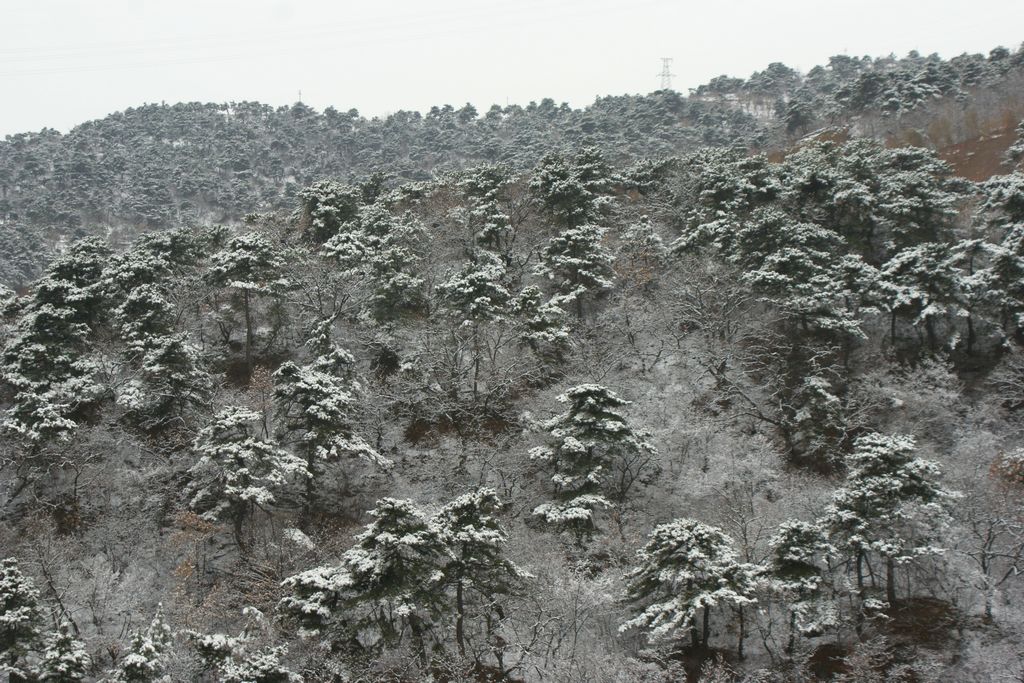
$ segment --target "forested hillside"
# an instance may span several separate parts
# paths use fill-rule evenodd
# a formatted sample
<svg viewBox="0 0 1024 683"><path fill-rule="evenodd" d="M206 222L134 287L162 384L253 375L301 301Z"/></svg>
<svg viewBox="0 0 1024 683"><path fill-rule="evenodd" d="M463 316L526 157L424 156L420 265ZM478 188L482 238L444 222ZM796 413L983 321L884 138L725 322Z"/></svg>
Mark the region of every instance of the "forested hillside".
<svg viewBox="0 0 1024 683"><path fill-rule="evenodd" d="M868 123L949 115L950 101L997 118L1011 113L1023 52L994 51L988 58L841 60L803 77L776 65L745 82L716 81L685 99L673 93L602 99L583 112L543 104L477 114L453 109L368 121L355 115L256 105L143 107L59 134L15 136L0 147L11 275L0 304L0 669L16 681L788 681L986 681L1023 677L1024 453L1024 123L1017 125L1000 173L978 183L959 177L934 149L867 134ZM42 233L74 228L39 273L30 270ZM776 99L778 116L760 117L743 92ZM807 122L791 128L790 104L811 102ZM946 73L925 97L915 73ZM803 135L825 125L843 136Z"/></svg>
<svg viewBox="0 0 1024 683"><path fill-rule="evenodd" d="M550 100L478 111L472 105L435 107L425 114L404 111L369 120L354 109L318 112L302 104L277 108L257 103L146 105L80 125L64 135L52 130L9 136L0 143L0 223L9 264L0 268L0 281L16 288L38 275L48 246L67 238L101 234L123 246L141 231L187 225L236 222L249 212L292 208L298 190L326 177L355 180L378 172L397 182L428 180L434 174L492 162L528 170L546 153L594 146L615 164L677 155L710 145L764 151L789 149L797 138L822 127L853 127L855 134L938 148L979 137L1019 120L1024 112L1024 50L995 49L987 56L966 54L947 60L913 54L901 59L839 56L803 75L778 62L744 80L722 76L693 90L689 98L667 90L643 96L603 97L581 110Z"/></svg>

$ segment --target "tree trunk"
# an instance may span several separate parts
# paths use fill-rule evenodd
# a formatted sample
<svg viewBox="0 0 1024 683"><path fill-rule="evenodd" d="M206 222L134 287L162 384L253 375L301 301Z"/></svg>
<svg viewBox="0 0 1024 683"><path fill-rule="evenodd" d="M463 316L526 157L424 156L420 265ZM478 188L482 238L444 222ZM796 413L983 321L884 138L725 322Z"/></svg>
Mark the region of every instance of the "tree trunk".
<svg viewBox="0 0 1024 683"><path fill-rule="evenodd" d="M240 550L244 552L245 548L243 537L243 524L245 515L243 510L239 510L235 512L233 520L233 532L236 543Z"/></svg>
<svg viewBox="0 0 1024 683"><path fill-rule="evenodd" d="M737 655L740 661L745 660L744 652L745 628L745 614L743 606L738 607L739 621L739 627L738 640Z"/></svg>
<svg viewBox="0 0 1024 683"><path fill-rule="evenodd" d="M856 622L856 631L859 637L862 633L864 617L863 608L865 597L865 590L863 568L864 555L863 551L858 551L856 559L856 569L859 605L858 606Z"/></svg>
<svg viewBox="0 0 1024 683"><path fill-rule="evenodd" d="M702 643L705 649L708 647L710 632L710 608L705 605L703 616Z"/></svg>
<svg viewBox="0 0 1024 683"><path fill-rule="evenodd" d="M966 319L968 335L967 336L967 344L966 351L968 355L972 355L976 337L972 315L969 313Z"/></svg>
<svg viewBox="0 0 1024 683"><path fill-rule="evenodd" d="M473 331L473 346L474 360L473 385L472 389L473 393L473 402L475 406L478 402L479 390L478 392L481 356L479 338L479 324L474 322Z"/></svg>
<svg viewBox="0 0 1024 683"><path fill-rule="evenodd" d="M790 610L789 628L789 632L787 644L785 650L786 653L791 655L794 651L796 635L796 624L797 614L795 610Z"/></svg>
<svg viewBox="0 0 1024 683"><path fill-rule="evenodd" d="M250 377L253 369L252 362L252 337L253 339L250 305L250 295L248 289L243 289L243 299L245 316L246 332L246 343L245 348L247 369Z"/></svg>
<svg viewBox="0 0 1024 683"><path fill-rule="evenodd" d="M302 513L302 518L305 527L309 525L315 504L315 496L316 494L314 476L315 456L315 452L311 452L307 455L306 462L309 474L306 478L305 483L305 494L304 509Z"/></svg>
<svg viewBox="0 0 1024 683"><path fill-rule="evenodd" d="M937 347L937 338L934 326L933 316L929 315L925 317L925 327L930 351L934 353Z"/></svg>
<svg viewBox="0 0 1024 683"><path fill-rule="evenodd" d="M465 658L466 654L464 639L464 587L461 578L456 585L456 606L457 610L456 627L456 638L460 654Z"/></svg>
<svg viewBox="0 0 1024 683"><path fill-rule="evenodd" d="M415 642L419 657L423 666L428 665L428 657L425 646L425 642L422 628L417 617L412 613L408 618L409 625Z"/></svg>
<svg viewBox="0 0 1024 683"><path fill-rule="evenodd" d="M895 562L893 557L886 557L886 597L891 609L895 607L896 600L895 577Z"/></svg>

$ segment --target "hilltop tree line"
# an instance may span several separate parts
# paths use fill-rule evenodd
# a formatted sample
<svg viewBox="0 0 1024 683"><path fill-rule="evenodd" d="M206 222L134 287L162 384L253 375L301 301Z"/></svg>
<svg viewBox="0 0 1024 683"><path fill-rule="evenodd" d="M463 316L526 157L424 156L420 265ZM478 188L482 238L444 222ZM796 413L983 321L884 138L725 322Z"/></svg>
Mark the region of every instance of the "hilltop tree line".
<svg viewBox="0 0 1024 683"><path fill-rule="evenodd" d="M1011 86L1022 72L1024 52L997 48L988 55L961 55L948 60L912 53L903 59L838 56L804 74L777 62L745 80L723 76L695 89L689 98L668 90L641 96L602 97L581 110L550 99L478 111L473 105L435 107L425 113L403 111L369 119L354 109L316 111L301 103L277 108L257 103L145 105L80 125L63 135L52 129L7 136L0 144L0 229L5 239L0 281L20 288L38 276L53 244L99 233L123 247L141 232L183 225L235 222L251 212L290 209L302 189L327 176L353 182L376 173L391 186L430 179L432 174L494 163L527 170L544 154L594 146L615 164L684 154L706 146L767 150L787 147L793 138L822 126L847 124L865 115L897 118L940 100L966 112L977 92Z"/></svg>

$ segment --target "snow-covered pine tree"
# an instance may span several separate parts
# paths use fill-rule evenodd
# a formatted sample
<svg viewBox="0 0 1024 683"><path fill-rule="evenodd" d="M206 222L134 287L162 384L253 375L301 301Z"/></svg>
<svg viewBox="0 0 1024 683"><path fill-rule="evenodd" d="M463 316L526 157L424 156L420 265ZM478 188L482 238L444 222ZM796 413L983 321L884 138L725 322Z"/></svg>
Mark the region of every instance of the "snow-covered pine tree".
<svg viewBox="0 0 1024 683"><path fill-rule="evenodd" d="M404 310L413 309L421 303L423 280L416 272L419 259L414 246L423 233L420 227L410 216L398 220L382 202L361 207L357 219L342 225L338 233L324 244L321 253L336 260L346 273L366 278L370 289L369 311L377 320L386 320L394 317Z"/></svg>
<svg viewBox="0 0 1024 683"><path fill-rule="evenodd" d="M333 376L350 384L353 390L358 390L358 384L355 377L356 359L349 351L336 343L332 339L334 322L339 315L336 313L316 320L309 325L304 345L314 357L309 367Z"/></svg>
<svg viewBox="0 0 1024 683"><path fill-rule="evenodd" d="M504 284L506 274L504 265L498 257L484 250L474 249L470 257L459 270L449 273L447 279L438 285L438 292L453 313L472 323L488 322L502 317L510 295Z"/></svg>
<svg viewBox="0 0 1024 683"><path fill-rule="evenodd" d="M868 292L848 292L848 284L835 279L847 248L842 238L831 230L808 223L796 223L782 212L772 209L758 210L736 236L738 249L731 256L731 260L744 270L743 278L767 301L786 313L794 330L803 333L809 330L822 331L859 338L865 337L853 312L860 309L850 307L846 302L862 300ZM858 259L855 255L846 259Z"/></svg>
<svg viewBox="0 0 1024 683"><path fill-rule="evenodd" d="M213 387L211 377L203 366L198 349L190 343L186 334L173 334L166 336L153 336L147 338L145 351L140 360L137 375L122 387L117 397L118 404L125 408L130 416L145 428L156 428L181 418L189 407L203 407L208 405Z"/></svg>
<svg viewBox="0 0 1024 683"><path fill-rule="evenodd" d="M167 278L171 270L171 265L162 254L151 250L142 245L138 244L131 248L112 256L103 271L103 285L105 295L115 304L121 302L137 288L157 286Z"/></svg>
<svg viewBox="0 0 1024 683"><path fill-rule="evenodd" d="M164 282L177 271L187 266L193 266L202 254L203 245L200 238L190 229L183 228L165 232L143 235L127 250L111 255L103 269L103 286L106 296L115 303L121 301L135 288L147 285L158 285Z"/></svg>
<svg viewBox="0 0 1024 683"><path fill-rule="evenodd" d="M967 184L960 179L952 178L952 168L931 150L920 147L911 146L888 149L873 141L875 149L869 161L874 167L877 179L875 191L875 209L880 229L878 236L889 243L889 253L930 242L946 242L951 240L960 202L965 198Z"/></svg>
<svg viewBox="0 0 1024 683"><path fill-rule="evenodd" d="M217 681L236 683L301 683L304 679L284 666L280 661L287 652L287 646L254 649L249 646L256 629L265 627L264 614L255 608L247 607L241 611L248 620L239 636L231 636L221 633L208 634L192 631L186 632L189 642L201 661L203 673L216 676Z"/></svg>
<svg viewBox="0 0 1024 683"><path fill-rule="evenodd" d="M951 248L950 264L958 269L955 287L952 297L957 316L965 320L967 331L965 349L967 354L973 354L977 343L979 322L991 322L1004 331L996 314L987 320L985 314L992 310L994 300L1001 298L1001 292L991 267L992 257L1001 253L1000 248L981 238L959 240Z"/></svg>
<svg viewBox="0 0 1024 683"><path fill-rule="evenodd" d="M847 458L848 471L843 486L836 490L821 522L828 531L833 543L850 554L854 567L859 597L864 606L869 599L865 583L865 564L873 554L881 558L886 568L886 598L891 608L896 600L896 567L916 561L923 556L943 553L943 548L933 544L948 517L947 505L957 495L939 485L940 470L934 463L915 457L916 443L911 436L874 434L860 436L854 443L854 450Z"/></svg>
<svg viewBox="0 0 1024 683"><path fill-rule="evenodd" d="M17 289L21 289L39 276L50 256L49 250L40 230L30 225L8 220L0 225L0 285Z"/></svg>
<svg viewBox="0 0 1024 683"><path fill-rule="evenodd" d="M38 680L42 683L74 683L85 679L91 666L91 659L86 651L84 643L72 635L69 624L62 622L55 631L48 635L43 644L41 652L41 661L38 668Z"/></svg>
<svg viewBox="0 0 1024 683"><path fill-rule="evenodd" d="M143 354L150 347L152 338L168 336L174 329L174 310L161 286L153 284L145 284L134 288L125 297L121 304L113 310L113 322L121 340L126 346L129 355Z"/></svg>
<svg viewBox="0 0 1024 683"><path fill-rule="evenodd" d="M626 599L637 606L640 613L620 626L620 632L635 628L645 631L652 640L682 638L688 630L692 647L707 647L710 634L710 614L714 607L730 605L740 607L754 603L758 568L737 561L731 538L718 529L690 519L680 519L657 527L651 532L648 543L638 551L637 566L626 575ZM702 615L702 624L698 628L698 620Z"/></svg>
<svg viewBox="0 0 1024 683"><path fill-rule="evenodd" d="M610 203L611 175L609 167L598 150L590 147L582 149L573 159L557 154L549 154L541 160L530 181L530 186L544 211L562 228L573 228L597 220Z"/></svg>
<svg viewBox="0 0 1024 683"><path fill-rule="evenodd" d="M996 234L996 243L986 243L989 254L989 263L982 276L982 282L977 284L986 292L989 304L993 307L993 320L1008 334L1017 333L1024 325L1024 173L1017 172L993 177L981 185L983 201L978 213L985 225Z"/></svg>
<svg viewBox="0 0 1024 683"><path fill-rule="evenodd" d="M121 683L155 683L164 677L167 659L172 643L172 631L164 620L161 604L147 629L140 631L134 631L131 636L128 652L123 656L112 674L112 680Z"/></svg>
<svg viewBox="0 0 1024 683"><path fill-rule="evenodd" d="M63 254L51 262L43 279L35 284L34 298L38 303L70 307L75 313L75 322L93 325L103 316L103 269L111 255L111 248L99 238L91 237L77 241Z"/></svg>
<svg viewBox="0 0 1024 683"><path fill-rule="evenodd" d="M833 551L828 542L826 533L820 524L795 520L782 523L769 543L771 550L770 563L767 569L770 588L779 595L789 610L789 633L786 651L792 654L798 633L808 636L818 635L833 622L832 607L822 602L826 569L823 559Z"/></svg>
<svg viewBox="0 0 1024 683"><path fill-rule="evenodd" d="M194 477L193 487L195 491L189 506L200 511L206 520L225 519L232 521L236 541L242 546L242 526L255 507L263 508L275 502L277 493L294 479L310 476L303 460L284 451L259 436L257 427L262 421L261 415L251 409L240 407L227 407L219 412L208 426L200 431L193 446L200 459L189 471Z"/></svg>
<svg viewBox="0 0 1024 683"><path fill-rule="evenodd" d="M501 205L502 196L513 179L510 169L501 166L490 165L469 169L459 180L459 185L470 202L466 215L473 237L474 243L500 256L505 267L512 266L512 250L515 240L515 232L510 217Z"/></svg>
<svg viewBox="0 0 1024 683"><path fill-rule="evenodd" d="M900 316L909 318L915 326L920 325L924 327L931 352L939 350L939 340L936 321L952 311L960 273L951 258L949 246L943 243L923 243L899 252L880 269L879 286L885 306L890 314L890 339L895 342L897 333L896 322Z"/></svg>
<svg viewBox="0 0 1024 683"><path fill-rule="evenodd" d="M1016 142L1007 149L1006 156L1007 160L1019 167L1024 166L1024 119L1018 125L1016 129Z"/></svg>
<svg viewBox="0 0 1024 683"><path fill-rule="evenodd" d="M511 303L510 311L519 318L521 328L519 334L520 341L531 349L540 358L546 362L561 363L570 345L570 329L564 322L567 313L554 301L546 301L544 295L538 287L531 285L524 288Z"/></svg>
<svg viewBox="0 0 1024 683"><path fill-rule="evenodd" d="M360 189L332 180L323 180L299 191L301 203L301 216L306 234L315 244L323 244L337 234L343 225L350 222L357 216L362 197Z"/></svg>
<svg viewBox="0 0 1024 683"><path fill-rule="evenodd" d="M245 319L246 333L246 361L248 369L252 369L253 324L252 311L252 297L281 292L289 286L288 280L282 276L284 261L278 250L261 234L253 232L232 237L223 249L212 255L207 276L208 281L215 286L227 287L240 296Z"/></svg>
<svg viewBox="0 0 1024 683"><path fill-rule="evenodd" d="M585 298L593 298L613 287L614 272L612 266L615 259L603 244L605 229L595 224L584 224L564 229L547 243L541 251L541 261L535 269L536 274L553 280L555 290L559 295L559 301L574 303L578 319L583 319Z"/></svg>
<svg viewBox="0 0 1024 683"><path fill-rule="evenodd" d="M447 279L438 285L437 290L458 325L457 329L468 328L472 357L472 396L475 404L479 398L479 386L481 379L481 367L485 352L484 324L503 319L510 296L503 282L506 274L504 265L499 257L487 251L473 248L471 258L457 272L450 272Z"/></svg>
<svg viewBox="0 0 1024 683"><path fill-rule="evenodd" d="M102 269L110 249L96 238L90 238L74 243L66 253L52 262L43 278L36 282L31 298L21 310L22 316L0 355L0 377L15 389L14 401L3 422L4 430L22 437L32 450L53 439L66 437L76 426L71 416L77 407L96 399L103 391L94 379L96 368L88 353L92 343L92 331L104 315L102 280Z"/></svg>
<svg viewBox="0 0 1024 683"><path fill-rule="evenodd" d="M218 680L222 683L302 683L305 679L298 674L288 669L281 661L288 651L287 646L269 647L253 652L244 653L240 658L228 658L219 671L220 676Z"/></svg>
<svg viewBox="0 0 1024 683"><path fill-rule="evenodd" d="M345 458L359 458L381 468L388 468L392 464L355 433L354 414L356 409L358 385L325 371L339 364L338 358L347 359L344 350L338 349L333 359L317 359L312 365L301 367L291 362L284 363L274 374L275 383L274 398L280 422L280 436L284 442L293 441L298 455L304 459L306 472L305 507L307 516L315 506L316 489L326 464L335 463Z"/></svg>
<svg viewBox="0 0 1024 683"><path fill-rule="evenodd" d="M424 657L428 632L449 607L443 591L444 575L440 568L445 556L445 547L435 527L410 501L385 498L370 513L374 519L356 539L355 545L344 553L338 565L319 567L285 579L282 586L290 593L279 602L279 611L297 620L304 634L330 639L355 641L367 649L396 642L408 628L417 649Z"/></svg>
<svg viewBox="0 0 1024 683"><path fill-rule="evenodd" d="M680 170L684 172L685 184L679 188L677 201L681 203L682 234L670 246L677 253L694 251L710 245L726 257L736 249L736 231L754 211L777 200L783 190L778 166L769 163L764 155L749 156L736 150L706 148L680 159Z"/></svg>
<svg viewBox="0 0 1024 683"><path fill-rule="evenodd" d="M568 410L542 423L541 427L550 433L548 444L530 449L529 458L554 471L551 477L557 502L541 504L532 513L547 523L572 531L580 542L595 531L594 509L613 505L603 494L610 490L618 500L624 499L631 485L649 471L656 452L645 431L635 429L618 410L629 404L603 385L583 384L571 388L557 398L560 402L569 404Z"/></svg>
<svg viewBox="0 0 1024 683"><path fill-rule="evenodd" d="M529 575L504 556L507 535L500 525L496 517L502 505L496 492L489 488L481 488L456 499L442 508L432 521L445 548L447 557L442 569L446 588L454 589L456 641L461 655L466 656L465 621L469 618L488 617L495 613L500 619L503 614L501 599L516 593ZM492 632L491 620L487 619L488 628Z"/></svg>
<svg viewBox="0 0 1024 683"><path fill-rule="evenodd" d="M31 579L22 574L16 558L5 558L0 565L0 673L6 673L12 677L21 676L24 680L30 673L29 668L24 660L25 656L37 646L41 637L40 623L42 618L39 601L39 593Z"/></svg>

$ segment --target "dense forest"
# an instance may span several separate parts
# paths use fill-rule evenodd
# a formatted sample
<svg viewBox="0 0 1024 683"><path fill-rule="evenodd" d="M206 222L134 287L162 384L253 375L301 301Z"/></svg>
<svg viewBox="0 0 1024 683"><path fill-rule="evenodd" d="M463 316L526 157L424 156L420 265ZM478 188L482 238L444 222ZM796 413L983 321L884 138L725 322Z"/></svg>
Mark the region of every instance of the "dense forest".
<svg viewBox="0 0 1024 683"><path fill-rule="evenodd" d="M64 136L52 129L6 137L0 144L0 226L7 264L0 265L0 282L17 288L38 276L48 256L47 249L73 238L99 234L121 248L142 231L238 221L251 212L291 210L301 189L325 178L354 182L379 173L398 183L431 180L434 174L494 163L528 171L546 154L596 147L615 165L685 154L704 147L734 147L766 152L789 149L797 138L825 127L852 127L857 134L939 148L989 133L1018 119L1024 108L1024 47L1014 52L999 47L986 56L965 54L945 61L936 55L879 58L839 56L803 75L778 62L744 80L722 76L693 90L688 98L668 89L643 96L602 97L582 110L547 99L524 106L493 106L481 115L472 105L435 107L425 114L401 111L382 118L366 119L355 109L318 112L303 104L277 108L257 103L145 105L78 126Z"/></svg>
<svg viewBox="0 0 1024 683"><path fill-rule="evenodd" d="M0 146L0 429L0 668L14 681L647 681L979 681L1024 679L1024 447L1024 101L1024 49L981 56L836 59L803 75L777 63L745 80L722 77L690 93L602 98L583 111L553 104L473 110L448 107L369 120L351 112L253 104L145 106L74 128L8 137ZM941 157L941 148L991 134L1008 125L997 174L969 180Z"/></svg>

